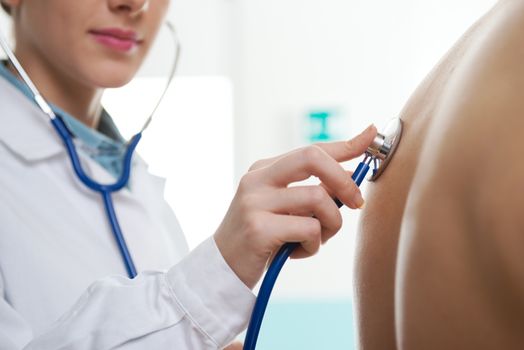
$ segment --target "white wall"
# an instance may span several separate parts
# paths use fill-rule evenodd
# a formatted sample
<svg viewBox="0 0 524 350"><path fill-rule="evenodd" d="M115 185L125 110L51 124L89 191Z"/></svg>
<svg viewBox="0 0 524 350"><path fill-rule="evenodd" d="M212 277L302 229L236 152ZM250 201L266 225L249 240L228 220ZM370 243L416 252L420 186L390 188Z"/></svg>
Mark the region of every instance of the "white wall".
<svg viewBox="0 0 524 350"><path fill-rule="evenodd" d="M233 2L228 0L171 0L171 6L168 17L176 26L182 46L182 53L179 75L204 76L229 75L231 71L231 58L233 54L231 49L232 13ZM146 76L159 75L164 76L164 72L159 71L157 67L165 67L170 61L162 61L163 50L153 53L154 59L152 64L146 66ZM171 45L170 39L163 37L158 45L163 49Z"/></svg>
<svg viewBox="0 0 524 350"><path fill-rule="evenodd" d="M277 0L237 0L236 27L237 43L235 47L236 125L236 173L238 178L255 159L278 154L305 143L305 139L297 137L297 127L311 108L335 108L344 112L346 126L343 134L347 137L355 134L373 121L379 126L397 115L413 90L439 59L473 21L494 4L495 0ZM351 292L354 229L358 214L344 208L345 227L338 237L323 248L318 256L309 261L288 263L283 270L274 295L282 297L348 297Z"/></svg>
<svg viewBox="0 0 524 350"><path fill-rule="evenodd" d="M237 87L237 119L238 143L244 145L237 150L238 175L255 159L267 155L281 152L293 146L286 126L294 124L287 122L311 107L335 105L347 110L351 117L347 132L349 136L373 120L380 124L397 114L407 98L422 78L466 28L496 0L399 0L395 1L375 0L268 0L264 1L244 0L236 2L239 8L239 24L235 32L241 33L237 55L239 63L235 82Z"/></svg>

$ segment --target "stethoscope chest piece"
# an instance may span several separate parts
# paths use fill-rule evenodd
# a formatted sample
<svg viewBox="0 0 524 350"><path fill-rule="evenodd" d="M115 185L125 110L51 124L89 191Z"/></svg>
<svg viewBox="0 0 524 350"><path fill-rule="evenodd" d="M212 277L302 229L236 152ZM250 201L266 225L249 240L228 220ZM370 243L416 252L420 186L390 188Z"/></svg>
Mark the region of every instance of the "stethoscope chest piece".
<svg viewBox="0 0 524 350"><path fill-rule="evenodd" d="M401 118L395 118L389 121L385 129L384 133L378 133L374 140L367 150L367 155L374 159L374 168L372 173L368 180L371 181L375 181L379 178L386 168L391 160L396 150L401 138L403 129L403 124Z"/></svg>

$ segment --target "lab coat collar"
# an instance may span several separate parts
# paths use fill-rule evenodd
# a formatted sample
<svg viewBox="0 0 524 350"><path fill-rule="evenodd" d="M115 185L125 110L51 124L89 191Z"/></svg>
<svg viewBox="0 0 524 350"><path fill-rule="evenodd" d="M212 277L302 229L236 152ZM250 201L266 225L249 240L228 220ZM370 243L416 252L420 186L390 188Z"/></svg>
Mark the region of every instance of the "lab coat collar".
<svg viewBox="0 0 524 350"><path fill-rule="evenodd" d="M29 162L33 162L50 158L66 151L47 116L38 108L34 102L29 99L19 90L3 78L0 78L0 141L9 149L20 157Z"/></svg>
<svg viewBox="0 0 524 350"><path fill-rule="evenodd" d="M37 162L46 160L56 156L67 156L67 152L61 139L57 134L47 116L29 99L18 89L0 76L0 142L19 157L27 162ZM135 152L132 165L133 171L130 180L130 188L134 188L134 183L144 182L144 177L148 177L151 182L155 184L156 194L163 193L166 179L149 174L147 163ZM115 179L108 171L94 161L87 157L83 163L84 169L89 176L101 183L113 183ZM129 196L128 189L121 191L124 196Z"/></svg>
<svg viewBox="0 0 524 350"><path fill-rule="evenodd" d="M22 92L6 80L0 77L0 142L3 142L9 149L28 162L44 160L59 154L65 154L66 152L62 139L58 136L47 115L38 108L35 102L31 100ZM109 130L123 142L123 139L114 125L111 120L106 121L105 128ZM139 163L145 163L138 157L136 157Z"/></svg>

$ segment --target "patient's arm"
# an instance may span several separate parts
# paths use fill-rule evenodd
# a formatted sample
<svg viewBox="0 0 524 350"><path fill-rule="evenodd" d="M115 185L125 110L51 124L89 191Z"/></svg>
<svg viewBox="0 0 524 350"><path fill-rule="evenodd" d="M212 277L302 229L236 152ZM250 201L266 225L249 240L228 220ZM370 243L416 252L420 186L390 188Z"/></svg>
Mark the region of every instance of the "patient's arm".
<svg viewBox="0 0 524 350"><path fill-rule="evenodd" d="M425 145L404 215L398 255L395 296L397 344L399 349L522 349L524 342L524 161L522 155L524 146L524 15L515 13L494 26L487 37L457 69L462 71L455 78L431 127L432 132Z"/></svg>

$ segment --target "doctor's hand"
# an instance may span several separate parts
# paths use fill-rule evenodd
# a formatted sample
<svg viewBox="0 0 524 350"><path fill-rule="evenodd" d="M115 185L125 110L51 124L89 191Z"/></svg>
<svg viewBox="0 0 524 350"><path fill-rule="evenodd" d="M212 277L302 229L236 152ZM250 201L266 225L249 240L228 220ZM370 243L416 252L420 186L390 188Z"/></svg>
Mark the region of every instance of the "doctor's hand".
<svg viewBox="0 0 524 350"><path fill-rule="evenodd" d="M332 197L336 197L343 203L354 210L361 207L365 204L360 191L351 178L351 174L338 163L350 160L363 154L376 136L377 132L375 126L371 126L350 141L318 144L295 150L277 157L256 162L242 178L234 198L226 215L214 236L217 245L226 262L243 282L252 289L260 279L271 256L286 242L300 242L300 246L296 248L291 257L300 258L312 256L318 251L320 246L338 232L342 225L342 216ZM318 177L321 181L321 185L297 186L289 187L290 184L307 179L312 176Z"/></svg>

